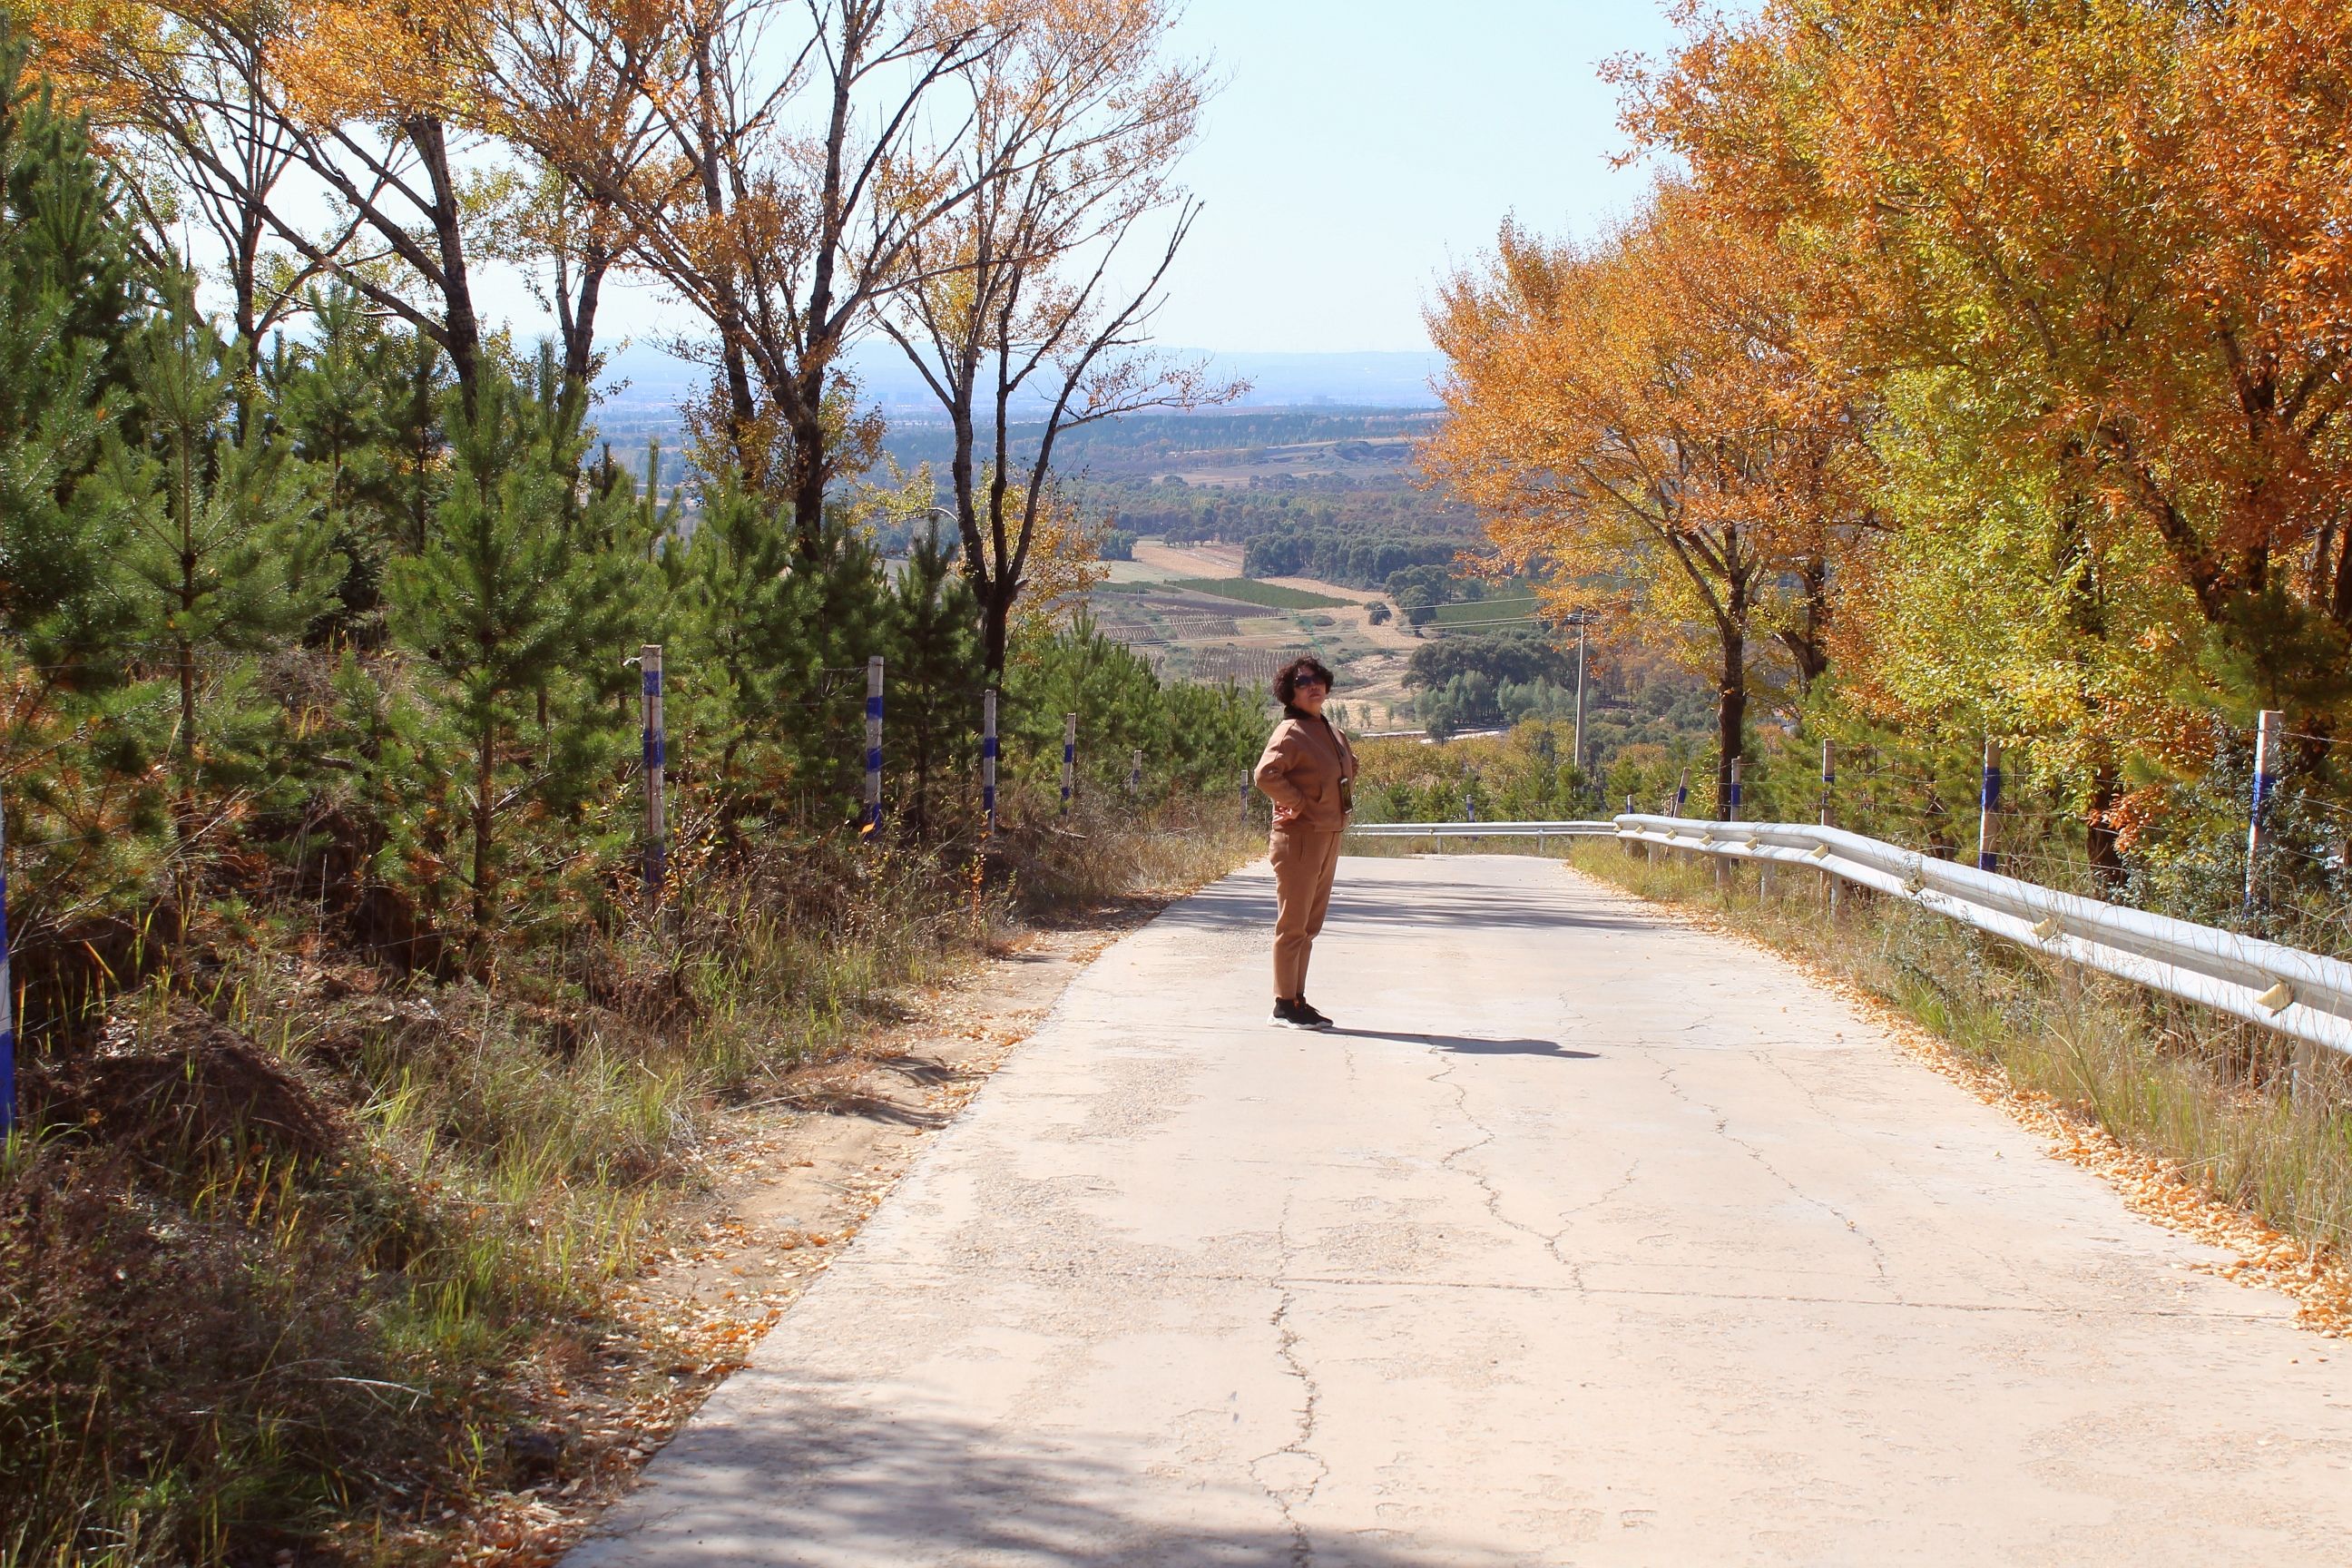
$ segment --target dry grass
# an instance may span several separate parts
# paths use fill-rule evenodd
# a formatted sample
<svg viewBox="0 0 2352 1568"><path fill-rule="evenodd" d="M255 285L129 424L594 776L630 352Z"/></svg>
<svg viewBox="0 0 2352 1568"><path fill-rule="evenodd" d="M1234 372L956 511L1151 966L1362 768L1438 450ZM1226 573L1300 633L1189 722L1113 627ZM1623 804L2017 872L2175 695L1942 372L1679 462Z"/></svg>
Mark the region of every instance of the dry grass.
<svg viewBox="0 0 2352 1568"><path fill-rule="evenodd" d="M114 998L102 1033L26 1064L27 1125L0 1165L0 1563L8 1567L301 1562L436 1562L429 1524L446 1509L525 1483L547 1462L547 1392L612 1371L614 1348L648 1331L614 1304L709 1178L703 1151L751 1105L775 1099L900 1016L898 996L1003 944L1022 923L1132 891L1191 886L1233 868L1254 846L1205 806L1106 803L1059 817L1017 816L982 863L964 852L865 851L836 840L779 844L720 874L680 879L678 902L658 920L591 931L474 977L398 977L339 949L298 919L252 918L253 944L221 957L192 994L152 984Z"/></svg>
<svg viewBox="0 0 2352 1568"><path fill-rule="evenodd" d="M1571 864L1628 890L1698 914L1795 958L1815 973L1879 1001L1944 1042L1981 1093L2042 1121L2072 1153L2105 1168L2152 1211L2182 1220L2181 1205L2165 1193L2221 1204L2270 1228L2247 1231L2210 1216L2187 1227L2227 1230L2226 1243L2312 1288L2299 1290L2315 1320L2334 1324L2345 1310L2343 1262L2352 1245L2352 1078L2343 1058L2324 1055L2297 1086L2292 1041L2235 1020L2071 967L1988 937L1905 902L1843 889L1832 921L1814 875L1780 871L1767 890L1751 867L1720 877L1715 861L1662 852L1646 858L1612 844L1581 842L1564 855Z"/></svg>

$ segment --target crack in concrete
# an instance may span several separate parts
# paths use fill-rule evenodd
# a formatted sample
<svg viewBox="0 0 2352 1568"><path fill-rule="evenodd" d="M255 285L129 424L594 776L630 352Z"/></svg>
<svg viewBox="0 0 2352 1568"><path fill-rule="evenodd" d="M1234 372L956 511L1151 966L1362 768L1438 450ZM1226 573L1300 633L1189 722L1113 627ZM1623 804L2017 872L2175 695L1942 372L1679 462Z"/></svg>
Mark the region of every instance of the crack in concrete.
<svg viewBox="0 0 2352 1568"><path fill-rule="evenodd" d="M1296 1291L1288 1281L1296 1248L1288 1234L1292 1198L1286 1194L1277 1226L1277 1241L1282 1257L1280 1298L1269 1321L1277 1335L1276 1352L1290 1375L1297 1380L1306 1397L1296 1435L1281 1447L1249 1461L1251 1477L1276 1506L1291 1537L1289 1568L1311 1568L1315 1548L1297 1510L1311 1500L1330 1469L1327 1461L1312 1448L1321 1400L1321 1387L1297 1351L1301 1337L1288 1321L1296 1302ZM1314 1468L1306 1482L1279 1486L1260 1472L1262 1468L1286 1458L1304 1460Z"/></svg>
<svg viewBox="0 0 2352 1568"><path fill-rule="evenodd" d="M1643 1160L1637 1155L1632 1159L1621 1175L1608 1187L1590 1200L1563 1212L1558 1216L1564 1222L1547 1245L1554 1258L1570 1270L1580 1291L1587 1289L1581 1264L1561 1254L1560 1247L1576 1226L1577 1217L1606 1204L1630 1188L1641 1169Z"/></svg>
<svg viewBox="0 0 2352 1568"><path fill-rule="evenodd" d="M1455 1168L1454 1162L1496 1141L1498 1135L1469 1109L1467 1085L1454 1078L1461 1063L1459 1058L1449 1059L1444 1068L1425 1080L1433 1085L1442 1084L1454 1092L1457 1113L1481 1136L1445 1155L1439 1163L1440 1167L1468 1177L1483 1191L1488 1214L1498 1223L1542 1244L1548 1257L1568 1270L1572 1287L1580 1292L1585 1289L1581 1265L1559 1253L1559 1245L1574 1224L1568 1215L1556 1215L1565 1221L1555 1232L1546 1233L1509 1217L1502 1209L1502 1191L1485 1172L1471 1167ZM1580 1213L1589 1204L1569 1213Z"/></svg>
<svg viewBox="0 0 2352 1568"><path fill-rule="evenodd" d="M1713 1131L1719 1138L1742 1151L1752 1162L1802 1202L1816 1207L1842 1222L1867 1248L1878 1284L1899 1304L1905 1300L1892 1279L1884 1248L1852 1215L1826 1199L1806 1191L1772 1163L1758 1147L1728 1131L1728 1113L1696 1097L1675 1080L1681 1068L1672 1064L1662 1067L1658 1081L1676 1099L1714 1117Z"/></svg>
<svg viewBox="0 0 2352 1568"><path fill-rule="evenodd" d="M1792 1071L1785 1060L1775 1055L1761 1051L1753 1053L1753 1059L1782 1078L1817 1115L1824 1127L1844 1130L1845 1121L1822 1103L1816 1089ZM1941 1207L1942 1201L1914 1173L1885 1155L1882 1150L1864 1141L1849 1137L1848 1141L1888 1174L1907 1185L1927 1202ZM1987 1267L2007 1275L2011 1284L2021 1292L2047 1303L2049 1299L2035 1288L2032 1281L2011 1263L1982 1247L1961 1243L1967 1252Z"/></svg>

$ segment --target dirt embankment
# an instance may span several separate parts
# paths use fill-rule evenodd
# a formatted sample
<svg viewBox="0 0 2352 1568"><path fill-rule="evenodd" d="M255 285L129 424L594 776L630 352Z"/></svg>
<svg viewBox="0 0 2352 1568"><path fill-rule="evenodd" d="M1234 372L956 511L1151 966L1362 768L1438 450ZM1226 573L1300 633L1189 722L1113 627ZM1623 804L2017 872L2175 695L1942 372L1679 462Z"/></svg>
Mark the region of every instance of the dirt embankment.
<svg viewBox="0 0 2352 1568"><path fill-rule="evenodd" d="M673 1239L644 1276L620 1289L604 1364L555 1393L542 1480L522 1491L485 1499L475 1511L418 1533L417 1549L446 1552L446 1559L536 1568L560 1559L729 1373L743 1365L754 1343L832 1262L921 1152L929 1135L948 1125L1009 1054L1040 1025L1068 984L1108 944L1152 918L1173 896L1151 894L1092 907L1064 925L1033 931L952 981L903 998L906 1016L843 1060L804 1072L772 1104L751 1108L738 1133L704 1150L708 1197L671 1227Z"/></svg>

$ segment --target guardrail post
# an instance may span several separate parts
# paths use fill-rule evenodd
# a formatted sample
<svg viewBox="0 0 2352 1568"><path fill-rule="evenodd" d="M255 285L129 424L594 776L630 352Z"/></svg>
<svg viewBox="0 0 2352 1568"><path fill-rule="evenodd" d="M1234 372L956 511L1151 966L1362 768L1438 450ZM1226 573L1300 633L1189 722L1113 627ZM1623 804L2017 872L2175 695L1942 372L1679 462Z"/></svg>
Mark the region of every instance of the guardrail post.
<svg viewBox="0 0 2352 1568"><path fill-rule="evenodd" d="M1061 774L1060 810L1066 815L1073 798L1075 781L1075 756L1078 722L1078 713L1071 712L1066 715L1065 738Z"/></svg>
<svg viewBox="0 0 2352 1568"><path fill-rule="evenodd" d="M666 731L664 714L664 656L662 645L641 645L642 761L645 794L643 880L650 900L657 900L666 879Z"/></svg>
<svg viewBox="0 0 2352 1568"><path fill-rule="evenodd" d="M1984 745L1980 798L1979 843L1977 860L1978 868L1990 873L1998 870L1998 854L1995 845L1996 824L2000 806L2003 779L2000 742L1988 738Z"/></svg>
<svg viewBox="0 0 2352 1568"><path fill-rule="evenodd" d="M2266 826L2276 782L2277 755L2284 720L2283 710L2265 710L2259 712L2245 868L2244 913L2249 920L2255 914L2259 891L2260 856L2264 841Z"/></svg>
<svg viewBox="0 0 2352 1568"><path fill-rule="evenodd" d="M1143 768L1143 752L1140 747L1132 749L1130 769L1128 784L1128 792L1131 796L1139 795L1142 788Z"/></svg>
<svg viewBox="0 0 2352 1568"><path fill-rule="evenodd" d="M866 712L865 821L863 826L864 836L878 843L882 815L881 794L885 660L877 654L868 658Z"/></svg>
<svg viewBox="0 0 2352 1568"><path fill-rule="evenodd" d="M1250 819L1249 804L1251 779L1248 771L1244 772L1240 787L1241 822L1244 828L1248 827Z"/></svg>
<svg viewBox="0 0 2352 1568"><path fill-rule="evenodd" d="M1821 784L1819 811L1820 826L1832 826L1832 805L1834 778L1833 742L1825 739L1822 745ZM1838 911L1839 895L1838 879L1825 869L1821 872L1823 895L1830 916L1833 921Z"/></svg>
<svg viewBox="0 0 2352 1568"><path fill-rule="evenodd" d="M1000 749L997 715L998 691L992 688L983 692L983 728L982 759L982 784L983 813L983 833L992 837L996 828L997 808L997 781Z"/></svg>

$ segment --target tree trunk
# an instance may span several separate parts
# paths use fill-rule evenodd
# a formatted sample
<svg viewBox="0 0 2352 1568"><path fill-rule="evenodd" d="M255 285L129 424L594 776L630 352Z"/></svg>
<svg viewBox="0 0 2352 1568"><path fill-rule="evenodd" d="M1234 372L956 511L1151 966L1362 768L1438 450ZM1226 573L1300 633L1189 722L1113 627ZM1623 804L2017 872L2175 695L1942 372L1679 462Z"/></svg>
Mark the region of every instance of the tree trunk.
<svg viewBox="0 0 2352 1568"><path fill-rule="evenodd" d="M1018 581L999 576L988 583L986 592L982 595L982 636L984 670L990 685L1000 686L1008 651L1010 616L1017 595Z"/></svg>
<svg viewBox="0 0 2352 1568"><path fill-rule="evenodd" d="M563 370L566 380L585 387L594 370L595 323L601 298L601 289L612 261L601 246L592 244L583 262L581 277L576 292L562 311Z"/></svg>
<svg viewBox="0 0 2352 1568"><path fill-rule="evenodd" d="M803 560L815 560L822 552L824 535L824 510L829 437L823 419L823 373L820 367L813 382L804 377L798 386L793 406L783 411L792 439L788 481L798 551Z"/></svg>
<svg viewBox="0 0 2352 1568"><path fill-rule="evenodd" d="M1729 798L1732 762L1742 755L1745 714L1748 698L1745 689L1744 634L1727 631L1721 634L1721 665L1717 718L1718 743L1716 807L1717 818L1722 819Z"/></svg>
<svg viewBox="0 0 2352 1568"><path fill-rule="evenodd" d="M461 401L468 416L473 414L480 371L481 328L472 299L461 224L461 205L447 152L446 125L436 116L417 116L404 127L430 180L434 199L429 214L438 255L446 346L459 386Z"/></svg>
<svg viewBox="0 0 2352 1568"><path fill-rule="evenodd" d="M2126 873L2117 845L2117 831L2113 814L2122 792L2118 771L2113 763L2102 763L2095 773L2086 818L2088 858L2095 883L2101 893L2112 893L2121 887Z"/></svg>

